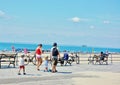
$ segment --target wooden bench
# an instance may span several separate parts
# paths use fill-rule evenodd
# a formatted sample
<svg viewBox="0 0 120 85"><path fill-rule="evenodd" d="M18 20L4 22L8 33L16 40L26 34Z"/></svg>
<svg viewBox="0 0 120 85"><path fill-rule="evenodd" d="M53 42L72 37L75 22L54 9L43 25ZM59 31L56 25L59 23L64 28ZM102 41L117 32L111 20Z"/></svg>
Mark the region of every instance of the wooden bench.
<svg viewBox="0 0 120 85"><path fill-rule="evenodd" d="M8 67L10 67L11 63L15 68L15 62L17 54L0 54L0 69L2 65L2 64L7 63L8 63Z"/></svg>
<svg viewBox="0 0 120 85"><path fill-rule="evenodd" d="M108 64L108 56L105 56L104 60L101 60L100 57L101 56L95 55L92 57L93 56L88 57L88 64L92 63L93 64L104 64L104 62L107 66Z"/></svg>

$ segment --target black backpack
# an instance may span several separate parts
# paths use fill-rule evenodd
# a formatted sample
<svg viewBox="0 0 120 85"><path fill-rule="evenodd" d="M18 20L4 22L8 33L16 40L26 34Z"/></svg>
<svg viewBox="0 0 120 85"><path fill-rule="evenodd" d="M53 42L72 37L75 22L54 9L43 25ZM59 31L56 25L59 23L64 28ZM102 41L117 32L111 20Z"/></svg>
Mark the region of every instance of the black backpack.
<svg viewBox="0 0 120 85"><path fill-rule="evenodd" d="M53 48L52 52L52 56L58 56L59 53L57 48L55 48L57 47Z"/></svg>

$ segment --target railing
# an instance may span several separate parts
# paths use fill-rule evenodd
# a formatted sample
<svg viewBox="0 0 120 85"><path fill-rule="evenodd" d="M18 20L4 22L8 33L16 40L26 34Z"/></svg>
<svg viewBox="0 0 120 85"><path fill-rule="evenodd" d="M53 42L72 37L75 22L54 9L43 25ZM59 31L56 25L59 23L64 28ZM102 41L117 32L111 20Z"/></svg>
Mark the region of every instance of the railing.
<svg viewBox="0 0 120 85"><path fill-rule="evenodd" d="M112 54L113 53L109 54L108 59L108 64L110 64L111 62L111 64L116 62L120 62L120 53L116 54L114 53ZM92 58L93 54L80 53L78 54L79 58L79 62L82 63L88 63L88 59L91 55ZM95 54L98 55L100 54Z"/></svg>

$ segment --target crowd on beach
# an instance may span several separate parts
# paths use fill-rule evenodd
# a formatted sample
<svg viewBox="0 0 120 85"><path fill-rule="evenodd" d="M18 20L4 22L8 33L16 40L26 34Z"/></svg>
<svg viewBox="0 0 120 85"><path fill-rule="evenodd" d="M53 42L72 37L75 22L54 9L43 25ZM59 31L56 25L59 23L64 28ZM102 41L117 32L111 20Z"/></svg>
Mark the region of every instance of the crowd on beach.
<svg viewBox="0 0 120 85"><path fill-rule="evenodd" d="M59 49L58 50L57 43L53 43L53 47L51 48L50 55L50 60L49 57L47 56L44 57L44 65L45 67L44 72L50 72L54 73L57 72L57 68L56 67L58 62L60 61L62 66L62 64L66 65L68 62L71 66L71 64L75 59L74 60L75 57L78 58L78 64L79 62L79 56L77 54L75 55L74 56L72 52L70 56L69 54L66 50L61 58L60 54ZM36 70L40 71L40 66L42 65L43 61L43 57L42 56L43 52L42 49L43 45L41 44L39 44L35 51L36 65ZM22 68L23 70L23 74L25 75L26 74L25 71L24 56L25 55L21 55L21 57L19 59L19 68L18 75L21 75L20 71L21 71ZM94 59L94 56L97 60L98 56L99 56L99 57L100 61L104 61L106 57L107 59L109 54L108 52L106 53L101 52L100 55L97 56L97 58L95 54L93 57ZM50 70L48 67L49 61L51 61L52 65L52 67ZM26 49L24 49L24 53L26 54L29 53Z"/></svg>
<svg viewBox="0 0 120 85"><path fill-rule="evenodd" d="M57 67L56 69L57 65L57 64L60 60L62 66L63 62L65 66L68 62L71 66L71 64L75 59L73 58L78 58L78 59L79 60L79 56L76 54L74 55L72 52L69 56L69 53L65 50L63 55L61 57L60 52L58 48L57 43L53 43L52 47L50 51L50 55L48 56L44 56L44 63L45 69L44 67L44 72L50 72L54 73L57 72ZM39 71L41 70L40 67L43 63L43 58L42 56L44 52L42 49L43 45L42 44L38 44L38 45L35 50L36 65L36 70ZM25 61L24 57L28 54L30 53L26 50L28 49L24 49L24 54L20 56L18 60L19 66L18 75L21 75L21 70L23 70L23 74L25 75L26 74L25 69ZM100 60L104 61L106 57L107 60L109 53L107 52L105 53L101 52L100 55L95 55L92 57L97 59L98 57L99 56L100 61L102 61ZM52 67L51 65L51 69L48 68L49 61L51 61ZM16 47L12 46L12 51L15 52L15 48ZM78 63L80 62L78 61Z"/></svg>
<svg viewBox="0 0 120 85"><path fill-rule="evenodd" d="M43 60L42 54L44 54L43 50L42 49L43 45L41 44L39 44L36 48L35 52L36 64L36 70L40 71L40 67L42 64L43 62L45 67L44 72L50 72L54 73L57 72L57 68L56 67L59 61L61 64L62 65L67 65L67 63L71 65L72 62L75 61L75 56L78 57L76 54L74 57L73 53L70 54L65 50L64 54L61 56L58 48L57 43L53 43L50 53L50 55L48 56L44 56L44 63ZM24 65L25 61L24 59L25 55L29 54L30 53L26 50L28 49L24 49L24 55L21 55L19 59L18 60L19 64L19 68L18 75L21 75L21 68L23 71L24 76L26 74L25 71L25 63ZM49 68L48 68L49 61L51 61L52 67L51 65L51 69Z"/></svg>
<svg viewBox="0 0 120 85"><path fill-rule="evenodd" d="M52 62L52 67L51 72L53 73L57 72L56 65L57 67L57 63L60 58L60 55L59 50L57 46L57 43L53 43L53 47L51 48L50 59ZM36 70L40 71L38 70L40 70L40 66L41 66L43 62L42 55L43 53L42 48L42 44L39 44L35 51L36 61L37 61L36 64ZM24 76L26 74L25 71L24 57L24 55L21 55L21 56L18 61L19 63L19 68L18 75L22 75L21 74L20 72L22 68ZM46 72L50 71L48 68L48 56L45 56L45 60L44 63L45 67L44 71L48 71ZM27 54L27 50L25 48L24 53Z"/></svg>

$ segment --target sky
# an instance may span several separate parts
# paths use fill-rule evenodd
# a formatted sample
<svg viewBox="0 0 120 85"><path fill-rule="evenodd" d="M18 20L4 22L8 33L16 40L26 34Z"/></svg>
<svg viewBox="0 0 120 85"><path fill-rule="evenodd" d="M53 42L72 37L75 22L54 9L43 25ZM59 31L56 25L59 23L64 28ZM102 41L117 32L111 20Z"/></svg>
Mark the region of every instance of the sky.
<svg viewBox="0 0 120 85"><path fill-rule="evenodd" d="M98 47L105 47L120 48L120 0L0 0L0 42L11 42L28 43L32 43L53 44L51 43L56 42L60 45L72 45L79 46L84 45Z"/></svg>

